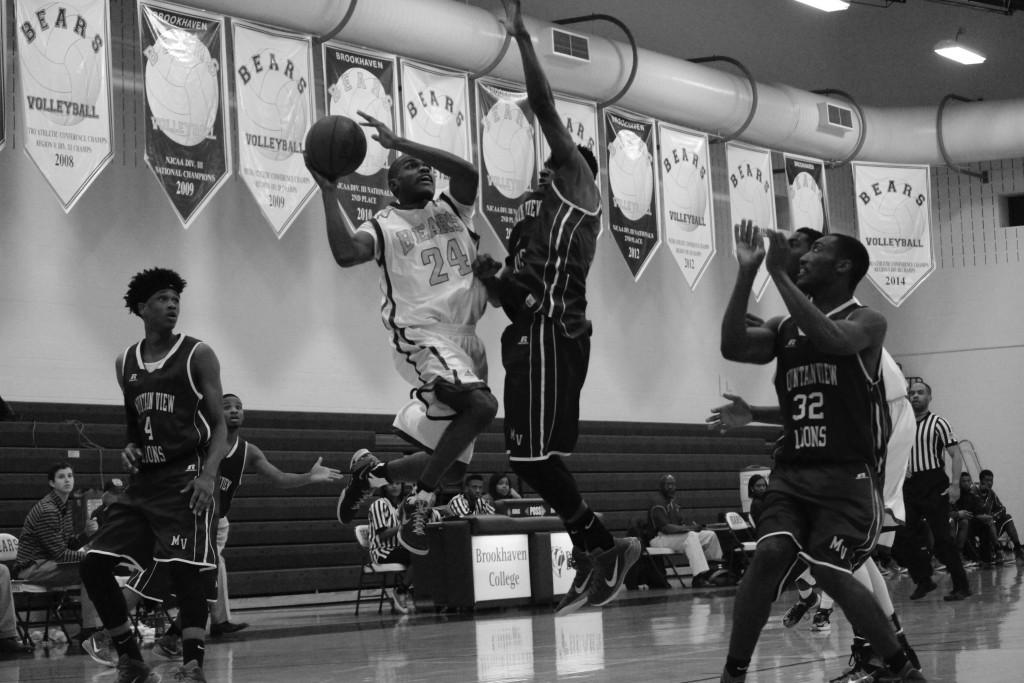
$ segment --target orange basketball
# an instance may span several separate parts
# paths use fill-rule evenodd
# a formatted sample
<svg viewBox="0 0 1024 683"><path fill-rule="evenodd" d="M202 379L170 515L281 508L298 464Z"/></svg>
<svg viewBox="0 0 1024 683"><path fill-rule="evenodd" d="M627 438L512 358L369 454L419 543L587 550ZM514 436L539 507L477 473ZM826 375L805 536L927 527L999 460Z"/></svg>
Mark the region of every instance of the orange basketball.
<svg viewBox="0 0 1024 683"><path fill-rule="evenodd" d="M316 121L306 134L305 147L309 161L314 169L332 181L351 173L363 162L367 149L366 137L359 124L347 117L339 115L328 115Z"/></svg>

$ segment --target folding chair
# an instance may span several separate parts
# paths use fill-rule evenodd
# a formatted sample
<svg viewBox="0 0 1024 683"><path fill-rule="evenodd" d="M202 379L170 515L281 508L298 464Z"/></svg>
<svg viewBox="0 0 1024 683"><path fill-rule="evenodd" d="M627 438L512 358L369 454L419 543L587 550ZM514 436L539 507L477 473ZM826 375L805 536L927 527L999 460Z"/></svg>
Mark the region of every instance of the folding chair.
<svg viewBox="0 0 1024 683"><path fill-rule="evenodd" d="M359 614L360 605L365 582L375 578L380 582L375 586L365 586L369 588L379 588L378 613L382 615L384 599L391 599L387 591L390 577L390 587L394 590L397 586L400 578L408 569L407 565L402 563L375 563L370 552L370 530L369 525L357 525L355 529L355 537L363 551L364 559L357 590L357 602L355 615Z"/></svg>
<svg viewBox="0 0 1024 683"><path fill-rule="evenodd" d="M649 546L643 550L651 557L659 557L663 558L666 569L678 581L681 588L687 588L683 580L683 575L688 575L692 573L688 565L681 569L676 563L676 559L685 556L670 548L654 547Z"/></svg>
<svg viewBox="0 0 1024 683"><path fill-rule="evenodd" d="M25 645L31 645L30 628L43 626L43 642L48 643L50 639L50 625L59 626L68 641L70 638L65 623L81 623L80 608L71 604L71 594L81 591L80 585L74 585L57 587L45 586L18 579L12 579L11 583L15 609L16 627L20 637ZM0 536L0 562L11 563L17 558L18 538L3 532ZM42 612L42 618L32 616L34 612Z"/></svg>
<svg viewBox="0 0 1024 683"><path fill-rule="evenodd" d="M753 529L741 514L733 511L725 512L725 520L737 545L733 552L741 554L736 566L740 567L745 571L756 548L756 536Z"/></svg>

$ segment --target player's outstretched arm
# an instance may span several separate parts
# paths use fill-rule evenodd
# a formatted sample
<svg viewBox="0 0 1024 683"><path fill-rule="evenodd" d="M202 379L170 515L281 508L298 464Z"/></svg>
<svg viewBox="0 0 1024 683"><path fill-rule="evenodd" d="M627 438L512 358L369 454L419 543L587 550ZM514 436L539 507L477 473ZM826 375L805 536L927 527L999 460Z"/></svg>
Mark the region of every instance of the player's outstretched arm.
<svg viewBox="0 0 1024 683"><path fill-rule="evenodd" d="M251 464L257 473L267 478L276 486L282 488L293 488L315 483L342 480L343 476L339 470L322 465L322 457L318 458L309 471L302 473L295 473L283 472L270 462L261 449L250 443L248 447L247 462Z"/></svg>
<svg viewBox="0 0 1024 683"><path fill-rule="evenodd" d="M748 299L760 265L765 257L761 231L748 219L734 226L734 235L738 268L737 277L722 320L720 350L725 359L740 362L763 364L774 358L775 331L766 324L754 326L748 324L746 312Z"/></svg>
<svg viewBox="0 0 1024 683"><path fill-rule="evenodd" d="M476 200L479 181L479 173L473 165L464 159L448 151L422 144L397 135L383 122L361 111L356 112L365 120L361 125L375 129L371 137L384 147L418 158L449 177L450 181L449 191L453 199L463 204L472 205Z"/></svg>
<svg viewBox="0 0 1024 683"><path fill-rule="evenodd" d="M782 415L779 406L751 406L742 397L724 392L723 397L729 400L729 403L713 408L709 417L705 420L709 430L718 431L723 433L731 429L744 426L752 422L757 422L769 424L782 424Z"/></svg>
<svg viewBox="0 0 1024 683"><path fill-rule="evenodd" d="M342 210L339 201L339 189L336 184L315 170L310 163L308 155L303 155L307 169L320 188L325 213L327 234L333 257L341 267L350 267L372 260L375 252L373 238L365 233L357 233L348 218Z"/></svg>

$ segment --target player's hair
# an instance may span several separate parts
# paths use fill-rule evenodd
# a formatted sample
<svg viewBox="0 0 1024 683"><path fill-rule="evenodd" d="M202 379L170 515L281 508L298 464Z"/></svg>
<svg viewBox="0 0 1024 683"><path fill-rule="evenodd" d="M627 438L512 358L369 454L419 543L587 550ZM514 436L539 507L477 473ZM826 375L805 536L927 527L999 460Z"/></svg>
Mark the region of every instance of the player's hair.
<svg viewBox="0 0 1024 683"><path fill-rule="evenodd" d="M829 236L835 238L836 249L838 258L851 261L850 281L851 289L855 289L868 270L870 263L869 253L864 245L857 239L851 236L838 233L835 233Z"/></svg>
<svg viewBox="0 0 1024 683"><path fill-rule="evenodd" d="M73 467L68 461L61 461L52 465L47 471L47 477L48 481L53 482L58 471L65 469L71 469L73 474Z"/></svg>
<svg viewBox="0 0 1024 683"><path fill-rule="evenodd" d="M241 401L240 397L236 394L232 393L224 393L222 397L222 399L234 398L238 400L239 400L240 403Z"/></svg>
<svg viewBox="0 0 1024 683"><path fill-rule="evenodd" d="M915 384L919 384L925 387L926 391L930 396L932 393L932 389L928 383L921 379L917 378L909 382L908 391Z"/></svg>
<svg viewBox="0 0 1024 683"><path fill-rule="evenodd" d="M577 148L589 167L595 178L598 176L598 165L597 160L593 152L590 148L578 143Z"/></svg>
<svg viewBox="0 0 1024 683"><path fill-rule="evenodd" d="M465 477L464 481L464 485L468 484L473 481L479 481L483 484L484 479L483 475L474 473L473 474L469 474Z"/></svg>
<svg viewBox="0 0 1024 683"><path fill-rule="evenodd" d="M795 230L795 233L801 234L807 237L812 244L819 239L824 236L824 233L809 227L802 227Z"/></svg>
<svg viewBox="0 0 1024 683"><path fill-rule="evenodd" d="M979 480L986 477L989 477L994 479L994 475L992 471L988 469L984 469L979 472Z"/></svg>
<svg viewBox="0 0 1024 683"><path fill-rule="evenodd" d="M153 294L164 289L171 289L180 294L188 283L175 271L163 268L151 268L139 272L131 279L127 292L124 297L125 305L132 314L139 315L137 308L138 304L146 302Z"/></svg>

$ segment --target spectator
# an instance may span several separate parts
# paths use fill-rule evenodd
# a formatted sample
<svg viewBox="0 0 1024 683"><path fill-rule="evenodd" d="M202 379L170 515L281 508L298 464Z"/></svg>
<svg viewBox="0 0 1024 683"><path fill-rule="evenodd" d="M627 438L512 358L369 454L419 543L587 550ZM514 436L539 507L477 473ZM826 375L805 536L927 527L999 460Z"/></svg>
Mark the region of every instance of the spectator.
<svg viewBox="0 0 1024 683"><path fill-rule="evenodd" d="M462 493L456 495L448 503L446 514L450 517L464 517L469 515L494 514L496 509L484 499L484 486L482 474L469 474L464 480Z"/></svg>
<svg viewBox="0 0 1024 683"><path fill-rule="evenodd" d="M1013 551L1017 560L1024 560L1024 552L1012 517L993 490L994 475L991 470L986 469L981 471L979 475L979 483L975 497L974 520L985 527L981 535L982 541L982 549L992 561L998 561L998 538L1005 532L1013 545Z"/></svg>
<svg viewBox="0 0 1024 683"><path fill-rule="evenodd" d="M657 533L650 543L651 547L669 548L686 555L693 575L692 588L705 586L710 573L709 561L720 562L722 558L722 551L716 534L712 531L704 529L703 525L695 521L687 522L683 521L681 508L675 503L676 487L675 477L667 473L661 477L657 495L649 513L651 526Z"/></svg>
<svg viewBox="0 0 1024 683"><path fill-rule="evenodd" d="M951 516L954 530L957 549L963 560L965 566L971 563L975 566L980 559L975 539L977 526L974 520L974 511L976 507L976 500L977 488L974 484L970 473L965 471L959 476L959 497L953 505Z"/></svg>
<svg viewBox="0 0 1024 683"><path fill-rule="evenodd" d="M764 497L768 487L768 481L763 475L755 474L748 481L748 495L751 500L749 514L751 524L755 529L764 505Z"/></svg>
<svg viewBox="0 0 1024 683"><path fill-rule="evenodd" d="M56 588L80 584L79 564L86 554L81 548L84 539L73 532L73 511L67 500L74 488L75 481L73 469L69 463L61 462L52 466L46 473L51 491L33 506L27 516L20 536L17 556L14 567L14 577L42 586ZM81 601L83 631L79 638L83 641L93 632L100 628L100 619L86 592L82 590ZM96 520L90 520L93 524L87 524L87 533L95 532Z"/></svg>
<svg viewBox="0 0 1024 683"><path fill-rule="evenodd" d="M484 496L488 503L493 504L495 501L507 499L517 499L522 497L512 486L510 476L506 473L494 473L490 478L488 488L488 494Z"/></svg>

